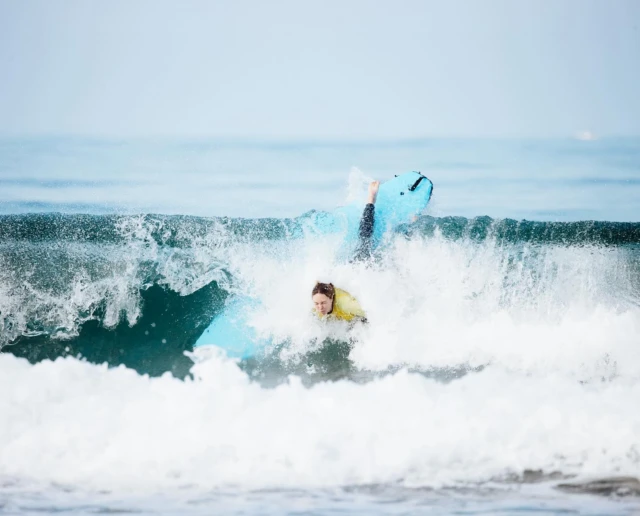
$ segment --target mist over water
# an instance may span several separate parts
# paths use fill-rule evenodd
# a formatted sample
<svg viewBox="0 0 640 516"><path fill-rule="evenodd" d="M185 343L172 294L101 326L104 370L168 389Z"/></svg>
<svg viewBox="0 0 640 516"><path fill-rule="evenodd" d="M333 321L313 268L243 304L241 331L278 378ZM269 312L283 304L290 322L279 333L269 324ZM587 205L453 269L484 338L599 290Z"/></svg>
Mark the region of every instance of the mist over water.
<svg viewBox="0 0 640 516"><path fill-rule="evenodd" d="M270 178L258 197L282 196L284 212L306 204L290 217L262 218L116 213L92 201L90 213L26 213L3 200L6 215L0 216L0 425L0 493L13 503L26 493L39 492L55 509L63 489L113 510L119 497L150 511L162 490L171 505L184 493L191 500L224 505L230 494L274 490L291 504L297 489L314 509L344 505L354 512L370 505L373 514L387 496L399 496L408 511L428 502L448 512L447 490L470 490L470 511L497 510L521 495L524 507L536 507L535 498L554 501L554 508L624 514L635 502L616 505L572 501L552 489L556 482L615 476L640 476L640 352L640 226L631 200L637 183L611 183L620 195L619 207L579 200L558 219L491 216L511 209L517 194L496 165L484 173L479 159L465 168L451 166L441 182L425 169L435 185L434 205L414 223L395 230L368 266L339 260L340 236L316 236L309 209L329 209L311 196L292 200L284 177ZM192 349L196 339L237 293L254 299L247 321L269 344L261 354L241 361L228 358L216 347ZM370 323L353 328L317 322L310 313L309 290L316 280L330 281L358 297ZM629 144L584 151L597 163L617 161L619 177L637 176L637 148ZM360 197L368 175L357 170L341 176L334 203ZM501 207L492 205L495 193L477 192L486 209L447 212L470 196L483 176L491 192L506 191ZM583 184L588 197L594 172L586 169L578 182L575 166L555 183ZM382 167L409 151L392 146L374 153ZM120 185L74 185L94 194L93 201ZM240 210L247 191L242 185L226 191ZM333 152L328 169L363 149ZM43 204L53 208L54 183L44 188ZM463 192L455 201L448 196L455 182ZM597 221L573 217L596 209ZM230 172L215 181L236 181ZM160 204L170 198L165 184ZM543 152L555 156L558 143ZM304 185L312 190L319 176Z"/></svg>

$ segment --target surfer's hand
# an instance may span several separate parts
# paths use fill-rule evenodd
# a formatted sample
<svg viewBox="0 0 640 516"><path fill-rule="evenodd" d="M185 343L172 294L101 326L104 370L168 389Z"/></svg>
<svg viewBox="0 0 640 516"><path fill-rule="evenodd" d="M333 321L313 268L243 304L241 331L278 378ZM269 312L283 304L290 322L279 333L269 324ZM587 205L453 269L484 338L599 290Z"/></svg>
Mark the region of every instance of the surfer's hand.
<svg viewBox="0 0 640 516"><path fill-rule="evenodd" d="M380 183L379 181L372 181L369 186L369 194L368 203L371 204L375 204L376 199Z"/></svg>

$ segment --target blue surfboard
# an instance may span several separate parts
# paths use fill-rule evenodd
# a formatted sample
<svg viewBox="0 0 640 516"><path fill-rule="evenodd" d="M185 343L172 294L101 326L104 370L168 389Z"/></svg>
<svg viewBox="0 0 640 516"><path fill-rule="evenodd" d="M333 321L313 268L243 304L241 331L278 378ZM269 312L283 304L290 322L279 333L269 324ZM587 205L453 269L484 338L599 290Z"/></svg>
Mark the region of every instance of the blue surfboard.
<svg viewBox="0 0 640 516"><path fill-rule="evenodd" d="M373 250L384 242L384 236L401 224L409 223L426 208L432 195L433 183L425 176L415 171L399 175L392 179L381 184L375 205L375 219L372 246ZM228 356L242 358L253 356L270 343L259 338L248 321L250 311L260 305L258 300L243 296L232 296L227 301L226 306L199 338L194 346L215 345L224 349ZM311 233L323 235L332 234L344 234L344 245L341 252L347 260L358 244L358 230L364 206L355 202L339 208L330 213L313 213L306 222L306 227Z"/></svg>

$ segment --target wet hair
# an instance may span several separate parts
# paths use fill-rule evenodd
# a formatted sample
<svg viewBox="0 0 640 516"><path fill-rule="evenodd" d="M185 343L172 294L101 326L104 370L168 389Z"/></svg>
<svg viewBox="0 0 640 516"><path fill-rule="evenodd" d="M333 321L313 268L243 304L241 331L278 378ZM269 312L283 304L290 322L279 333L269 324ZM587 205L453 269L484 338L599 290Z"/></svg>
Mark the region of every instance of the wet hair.
<svg viewBox="0 0 640 516"><path fill-rule="evenodd" d="M317 282L312 291L312 297L317 294L322 294L333 300L335 295L335 286L331 283L325 283Z"/></svg>

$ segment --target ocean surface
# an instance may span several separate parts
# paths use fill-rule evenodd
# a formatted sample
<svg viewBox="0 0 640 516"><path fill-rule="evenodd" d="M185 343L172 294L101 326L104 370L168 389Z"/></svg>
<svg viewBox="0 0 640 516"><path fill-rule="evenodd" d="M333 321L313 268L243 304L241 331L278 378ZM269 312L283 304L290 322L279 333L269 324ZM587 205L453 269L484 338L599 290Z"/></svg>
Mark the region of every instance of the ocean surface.
<svg viewBox="0 0 640 516"><path fill-rule="evenodd" d="M439 139L368 142L304 142L129 140L66 138L0 139L0 514L379 514L535 514L640 515L640 235L640 138L540 140ZM307 230L310 214L364 198L367 182L418 169L435 183L431 205L415 222L394 229L369 265L344 262L338 256L341 235L321 236ZM192 348L203 331L237 293L257 300L247 320L270 345L256 356L237 361L214 347ZM310 317L310 290L316 280L330 281L356 295L365 309L370 323L349 330L329 328Z"/></svg>

